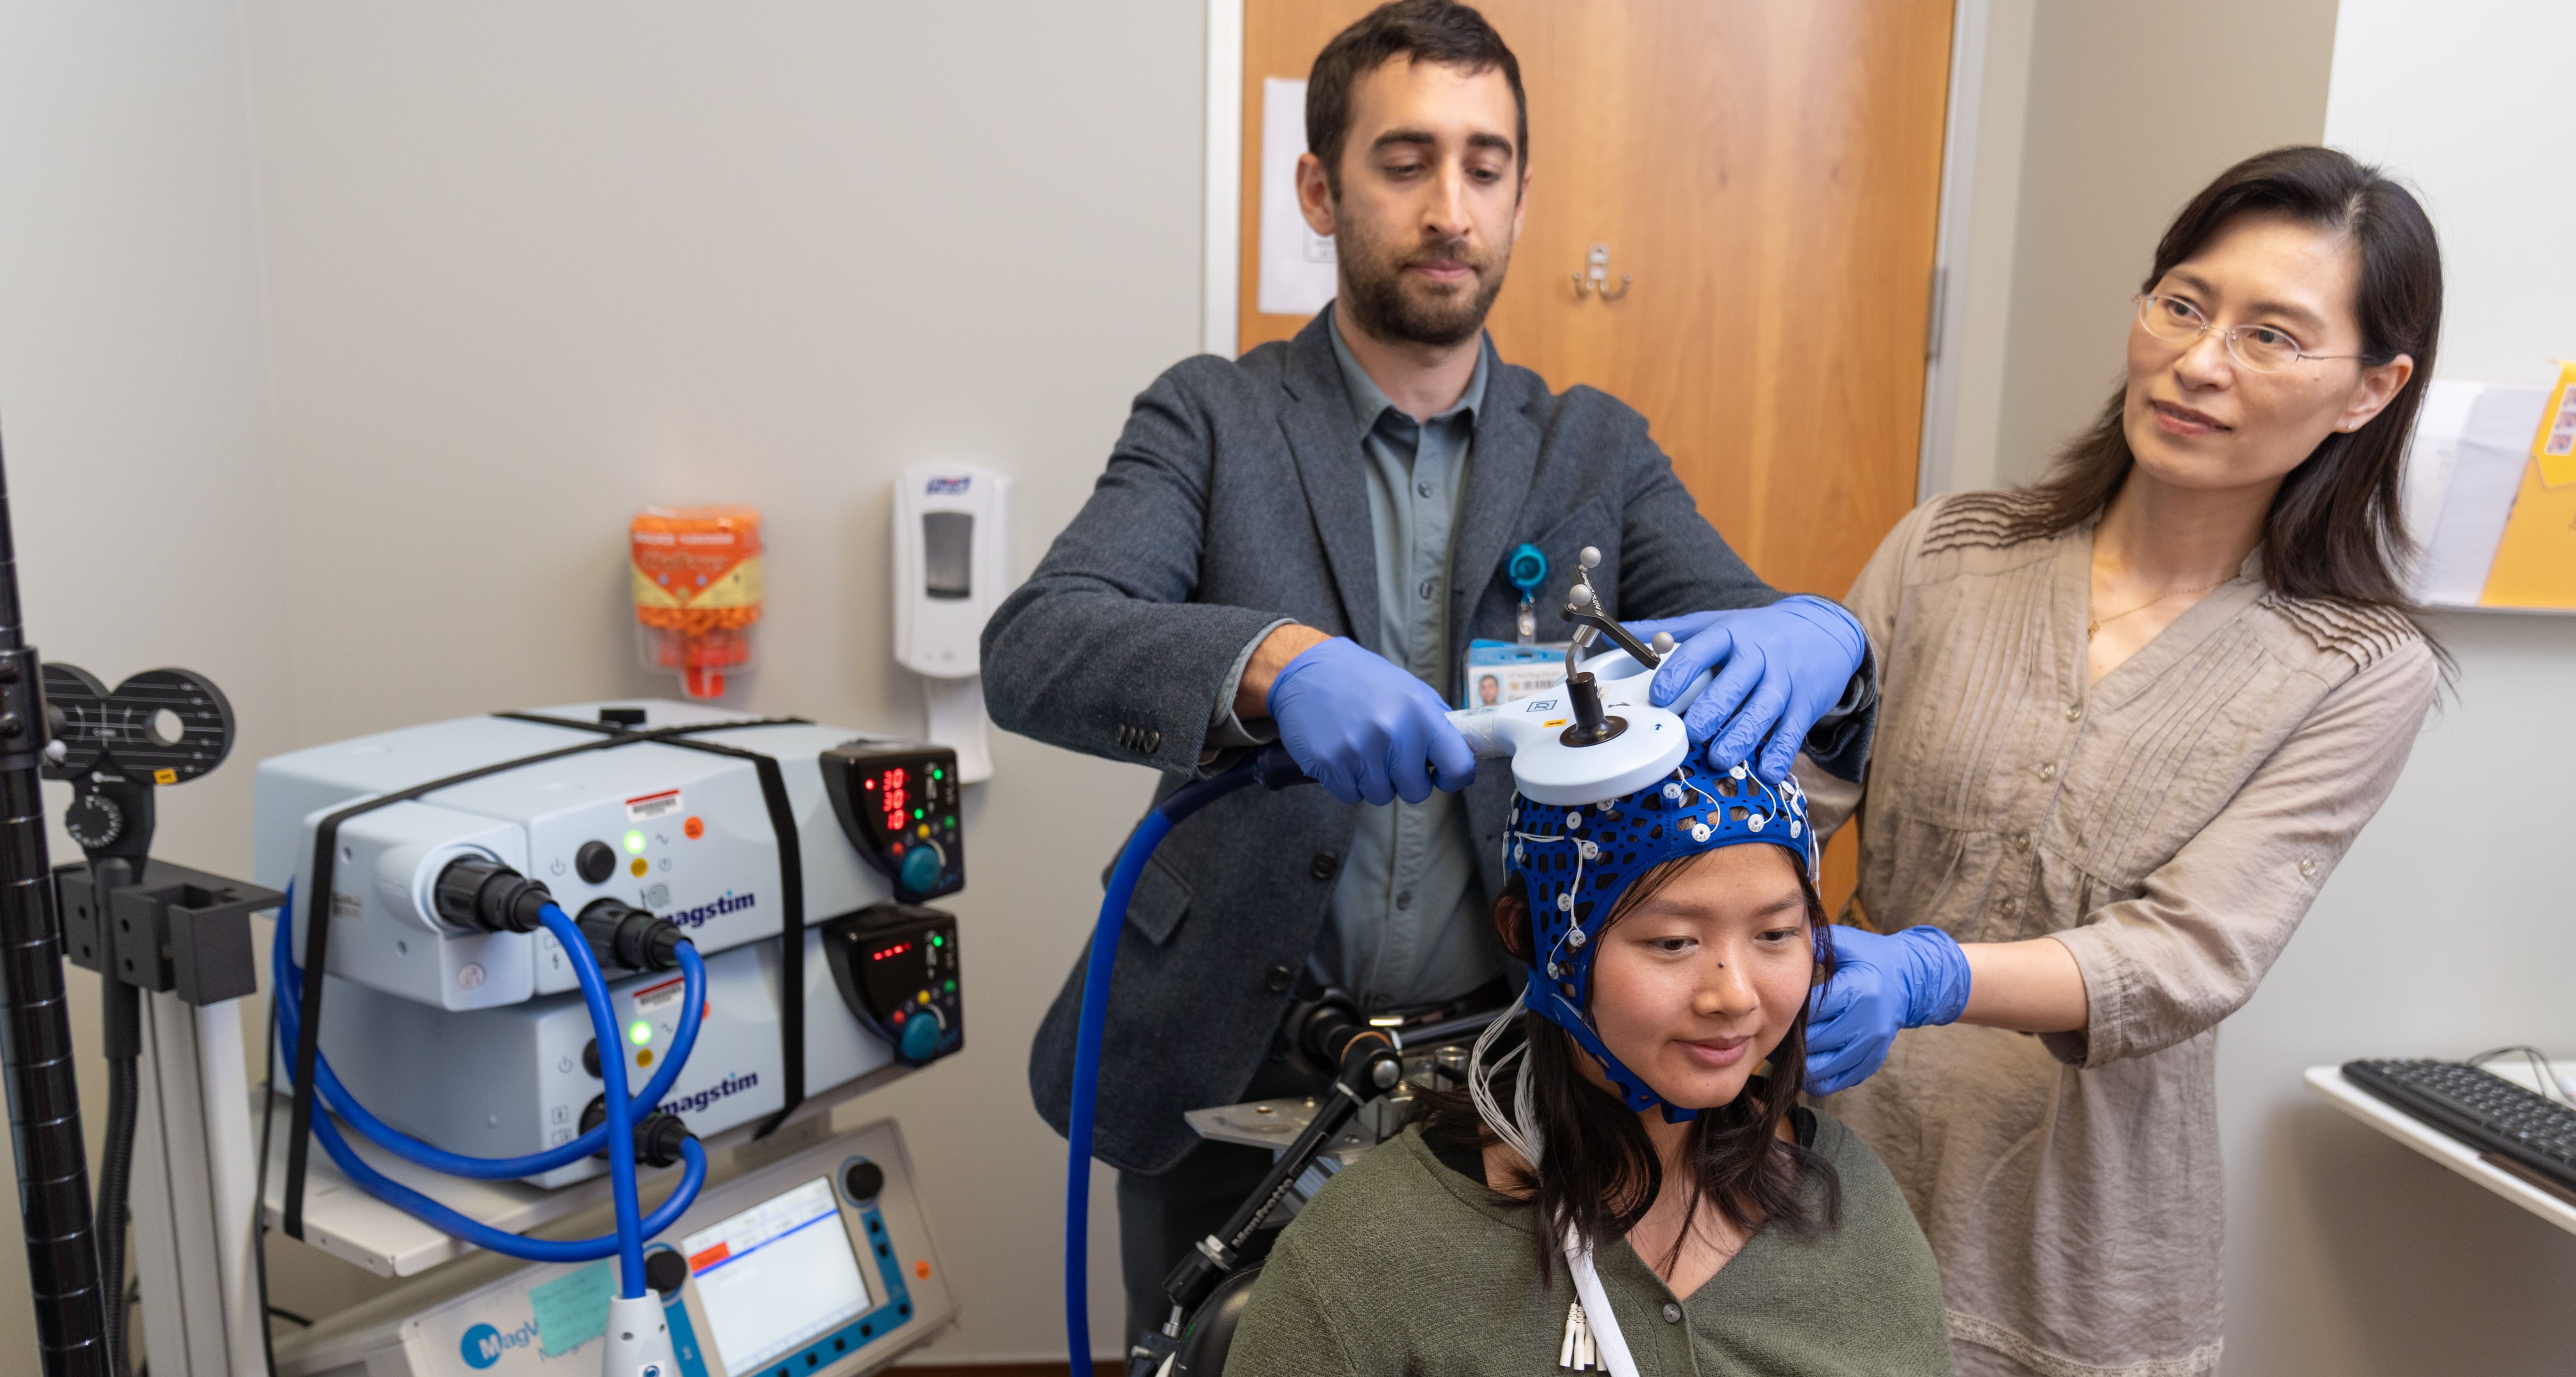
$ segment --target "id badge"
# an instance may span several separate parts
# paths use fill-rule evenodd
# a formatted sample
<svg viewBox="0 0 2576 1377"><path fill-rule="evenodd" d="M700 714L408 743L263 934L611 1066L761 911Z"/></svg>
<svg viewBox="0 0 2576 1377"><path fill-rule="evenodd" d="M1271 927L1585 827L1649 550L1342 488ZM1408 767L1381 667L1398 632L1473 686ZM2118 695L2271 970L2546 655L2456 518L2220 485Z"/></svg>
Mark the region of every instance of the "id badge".
<svg viewBox="0 0 2576 1377"><path fill-rule="evenodd" d="M1466 653L1460 707L1468 708L1514 701L1554 689L1565 680L1564 657L1570 642L1536 643L1514 643L1485 639L1473 640Z"/></svg>

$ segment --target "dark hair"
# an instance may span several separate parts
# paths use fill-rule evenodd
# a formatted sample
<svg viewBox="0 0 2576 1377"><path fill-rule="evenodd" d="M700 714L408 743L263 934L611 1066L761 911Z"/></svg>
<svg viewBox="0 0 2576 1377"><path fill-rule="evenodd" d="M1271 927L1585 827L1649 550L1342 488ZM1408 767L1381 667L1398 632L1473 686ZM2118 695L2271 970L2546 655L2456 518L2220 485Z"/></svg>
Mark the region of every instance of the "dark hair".
<svg viewBox="0 0 2576 1377"><path fill-rule="evenodd" d="M1636 1113L1583 1075L1580 1059L1587 1056L1560 1027L1543 1019L1524 1016L1536 1123L1544 1134L1544 1160L1533 1183L1525 1173L1518 1185L1533 1196L1543 1225L1536 1233L1542 1279L1569 1225L1597 1246L1630 1233L1651 1210L1663 1187L1661 1162ZM1802 1091L1807 1013L1802 1007L1770 1056L1770 1073L1752 1078L1733 1103L1701 1111L1693 1121L1687 1150L1694 1172L1688 1218L1705 1198L1747 1235L1769 1226L1804 1234L1840 1223L1841 1198L1839 1178L1826 1158L1778 1133ZM1426 1094L1425 1140L1442 1151L1480 1150L1495 1139L1463 1090ZM1527 900L1516 883L1494 904L1492 920L1507 952L1527 964L1533 957ZM1699 856L1667 861L1638 878L1621 897L1601 929L1605 933ZM1823 905L1806 868L1795 864L1816 943L1818 970L1828 977L1834 964ZM1496 1076L1494 1089L1508 1114L1515 1101L1514 1074ZM1811 1209L1803 1189L1808 1180L1818 1184L1822 1209ZM1662 1263L1667 1270L1677 1262L1687 1228Z"/></svg>
<svg viewBox="0 0 2576 1377"><path fill-rule="evenodd" d="M2415 547L2399 516L2403 457L2434 365L2443 305L2442 269L2435 230L2414 196L2383 173L2336 150L2292 145L2256 155L2229 168L2185 206L2163 235L2141 290L2148 291L2241 215L2274 212L2351 236L2361 258L2355 306L2363 337L2363 364L2373 367L2410 354L2414 371L2402 389L2372 420L2351 434L2330 434L2284 480L2272 503L2263 534L2264 579L2282 594L2412 611L2402 572ZM2034 536L2061 532L2099 515L2124 483L2134 462L2124 430L2125 379L2095 423L2061 450L2050 473L2029 491L2037 503L2014 534Z"/></svg>
<svg viewBox="0 0 2576 1377"><path fill-rule="evenodd" d="M1472 75L1499 68L1504 76L1518 109L1515 153L1518 165L1526 168L1528 135L1527 102L1516 57L1480 12L1454 0L1396 0L1378 7L1336 35L1319 54L1310 72L1305 111L1309 151L1321 160L1329 186L1339 195L1339 162L1350 128L1352 89L1360 77L1397 57L1459 68Z"/></svg>

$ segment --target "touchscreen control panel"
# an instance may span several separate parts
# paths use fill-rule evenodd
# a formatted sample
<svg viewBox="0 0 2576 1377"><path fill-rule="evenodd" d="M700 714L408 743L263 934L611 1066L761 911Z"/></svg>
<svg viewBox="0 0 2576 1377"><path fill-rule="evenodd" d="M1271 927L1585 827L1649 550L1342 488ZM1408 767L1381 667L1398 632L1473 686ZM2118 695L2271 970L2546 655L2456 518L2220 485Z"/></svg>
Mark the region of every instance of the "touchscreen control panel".
<svg viewBox="0 0 2576 1377"><path fill-rule="evenodd" d="M899 1130L893 1120L881 1120L817 1142L705 1193L678 1222L648 1246L645 1271L671 1330L677 1377L849 1377L885 1366L953 1324L958 1307L931 1241ZM537 1265L480 1254L423 1275L402 1292L414 1302L366 1306L364 1326L336 1318L280 1341L280 1377L552 1377L598 1371L609 1297L614 1292L616 1262Z"/></svg>

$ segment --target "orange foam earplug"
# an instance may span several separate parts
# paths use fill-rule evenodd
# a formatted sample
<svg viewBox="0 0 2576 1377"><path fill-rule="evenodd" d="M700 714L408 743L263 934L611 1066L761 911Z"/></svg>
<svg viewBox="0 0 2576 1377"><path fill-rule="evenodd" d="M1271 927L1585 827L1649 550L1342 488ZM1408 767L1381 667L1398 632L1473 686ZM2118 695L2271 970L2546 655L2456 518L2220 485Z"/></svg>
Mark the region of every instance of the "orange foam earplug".
<svg viewBox="0 0 2576 1377"><path fill-rule="evenodd" d="M727 673L746 670L753 662L753 627L761 619L764 587L760 518L757 509L735 506L646 509L630 525L631 587L638 625L640 658L646 667L680 674L685 694L695 699L722 695Z"/></svg>

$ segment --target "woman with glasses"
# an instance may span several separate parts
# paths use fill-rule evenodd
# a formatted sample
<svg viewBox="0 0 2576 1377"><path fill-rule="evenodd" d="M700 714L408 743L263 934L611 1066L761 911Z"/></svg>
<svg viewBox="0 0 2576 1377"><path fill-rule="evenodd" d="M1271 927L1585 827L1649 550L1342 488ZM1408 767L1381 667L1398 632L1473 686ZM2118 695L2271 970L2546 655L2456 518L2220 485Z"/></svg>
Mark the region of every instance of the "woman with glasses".
<svg viewBox="0 0 2576 1377"><path fill-rule="evenodd" d="M2410 618L2401 570L2412 549L2399 520L2400 460L2434 361L2443 283L2433 228L2407 191L2341 153L2283 148L2232 167L2184 208L2159 244L2128 336L2125 381L2037 487L1940 497L1907 516L1875 553L1847 601L1872 638L1883 674L1878 735L1862 785L1805 769L1820 833L1855 813L1862 819L1859 892L1834 935L1840 970L1813 1012L1808 1085L1886 1160L1937 1255L1958 1372L2186 1377L2218 1366L2223 1206L2214 1088L2216 1025L2250 997L2339 860L2394 785L2438 685L2438 653Z"/></svg>

